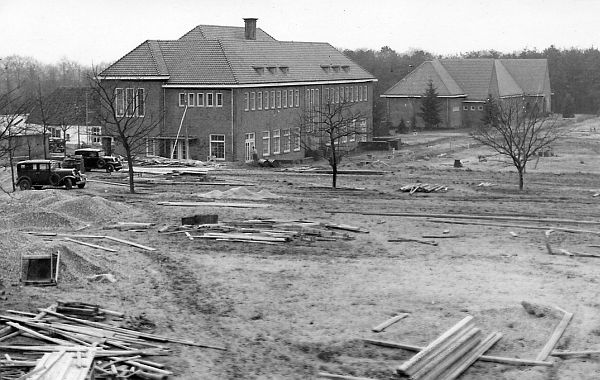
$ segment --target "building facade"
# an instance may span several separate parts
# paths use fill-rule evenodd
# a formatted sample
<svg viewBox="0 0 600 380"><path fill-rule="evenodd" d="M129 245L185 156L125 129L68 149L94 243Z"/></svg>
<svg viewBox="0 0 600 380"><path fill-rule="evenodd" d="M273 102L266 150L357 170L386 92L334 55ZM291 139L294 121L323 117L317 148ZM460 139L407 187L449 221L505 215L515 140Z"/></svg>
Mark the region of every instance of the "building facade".
<svg viewBox="0 0 600 380"><path fill-rule="evenodd" d="M479 124L483 118L484 104L490 96L498 100L514 98L521 98L526 102L540 104L544 112L551 112L551 90L547 59L441 59L423 63L380 96L387 100L387 119L393 129L403 121L412 128L418 128L423 126L422 120L417 116L420 111L422 97L431 81L438 95L440 102L441 127L448 128L470 127ZM417 125L409 125L415 121Z"/></svg>
<svg viewBox="0 0 600 380"><path fill-rule="evenodd" d="M116 112L127 113L128 99L139 99L134 117L160 117L161 121L147 137L145 150L138 153L183 159L245 161L252 159L253 154L269 159L296 160L304 157L299 124L302 115L310 107L318 106L336 98L329 95L342 92L342 97L362 117L357 122L372 132L372 100L374 77L327 43L277 41L256 26L256 19L245 19L245 27L198 26L176 41L146 41L102 72L99 78L115 87Z"/></svg>

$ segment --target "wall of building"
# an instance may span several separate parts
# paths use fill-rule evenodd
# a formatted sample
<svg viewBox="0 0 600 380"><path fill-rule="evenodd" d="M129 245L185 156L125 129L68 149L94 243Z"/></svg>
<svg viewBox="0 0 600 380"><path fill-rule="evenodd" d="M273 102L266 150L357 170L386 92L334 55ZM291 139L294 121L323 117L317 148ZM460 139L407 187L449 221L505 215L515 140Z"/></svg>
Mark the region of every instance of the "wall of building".
<svg viewBox="0 0 600 380"><path fill-rule="evenodd" d="M424 127L424 123L418 115L421 110L421 98L387 98L387 107L388 119L391 124L391 128L397 128L404 119L406 126L412 129L419 129ZM440 98L440 117L442 121L441 128L459 128L463 125L462 98ZM416 122L416 126L411 125L413 118L415 114Z"/></svg>

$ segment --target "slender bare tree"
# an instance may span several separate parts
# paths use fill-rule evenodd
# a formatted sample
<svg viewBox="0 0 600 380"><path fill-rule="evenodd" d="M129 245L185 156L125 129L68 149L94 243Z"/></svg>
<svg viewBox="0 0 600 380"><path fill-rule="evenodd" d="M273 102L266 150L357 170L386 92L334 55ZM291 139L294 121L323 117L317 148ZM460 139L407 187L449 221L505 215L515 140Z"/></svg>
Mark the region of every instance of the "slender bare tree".
<svg viewBox="0 0 600 380"><path fill-rule="evenodd" d="M557 122L557 118L547 113L543 108L544 100L540 99L520 97L497 99L490 97L486 102L483 123L472 130L471 137L478 142L492 149L501 155L508 157L517 170L519 177L519 189L524 190L524 178L527 164L532 157L550 148L556 140L563 136L564 132Z"/></svg>
<svg viewBox="0 0 600 380"><path fill-rule="evenodd" d="M357 147L359 141L366 139L368 133L365 114L351 102L333 96L324 103L319 105L317 101L308 101L308 106L301 110L298 126L293 134L293 139L299 142L308 155L313 154L327 159L332 171L332 187L337 188L338 167L344 156L346 156Z"/></svg>
<svg viewBox="0 0 600 380"><path fill-rule="evenodd" d="M133 161L135 156L145 145L148 137L161 122L163 118L163 110L150 110L147 106L148 89L143 88L132 81L118 84L114 81L106 80L94 69L90 78L93 101L98 102L98 117L103 127L103 136L110 137L123 148L128 165L129 183L129 189L131 193L135 193Z"/></svg>

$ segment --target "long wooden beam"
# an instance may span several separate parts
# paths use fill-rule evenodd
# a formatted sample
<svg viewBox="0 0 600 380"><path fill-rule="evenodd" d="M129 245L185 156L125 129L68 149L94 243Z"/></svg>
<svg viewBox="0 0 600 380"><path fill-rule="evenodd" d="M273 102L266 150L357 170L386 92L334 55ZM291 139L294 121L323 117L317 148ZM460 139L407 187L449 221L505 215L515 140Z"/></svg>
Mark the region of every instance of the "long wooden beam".
<svg viewBox="0 0 600 380"><path fill-rule="evenodd" d="M536 358L536 360L542 361L546 360L555 347L559 340L562 336L568 326L568 325L573 317L573 313L568 312L564 312L563 318L556 327L554 331L549 339Z"/></svg>
<svg viewBox="0 0 600 380"><path fill-rule="evenodd" d="M531 366L553 366L552 362L505 357L485 355L481 355L478 360L503 364ZM399 348L416 352L420 351L425 347L421 346L413 345L402 343L369 339L362 339L364 342L375 345L391 348Z"/></svg>

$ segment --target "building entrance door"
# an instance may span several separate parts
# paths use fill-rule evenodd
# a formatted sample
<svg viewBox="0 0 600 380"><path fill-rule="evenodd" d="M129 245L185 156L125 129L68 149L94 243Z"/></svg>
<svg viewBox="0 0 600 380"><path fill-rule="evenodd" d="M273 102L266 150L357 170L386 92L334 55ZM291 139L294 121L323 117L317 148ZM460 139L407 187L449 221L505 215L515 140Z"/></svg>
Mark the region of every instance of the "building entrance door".
<svg viewBox="0 0 600 380"><path fill-rule="evenodd" d="M245 136L245 158L246 162L254 160L253 159L253 154L255 150L255 133L246 133Z"/></svg>

